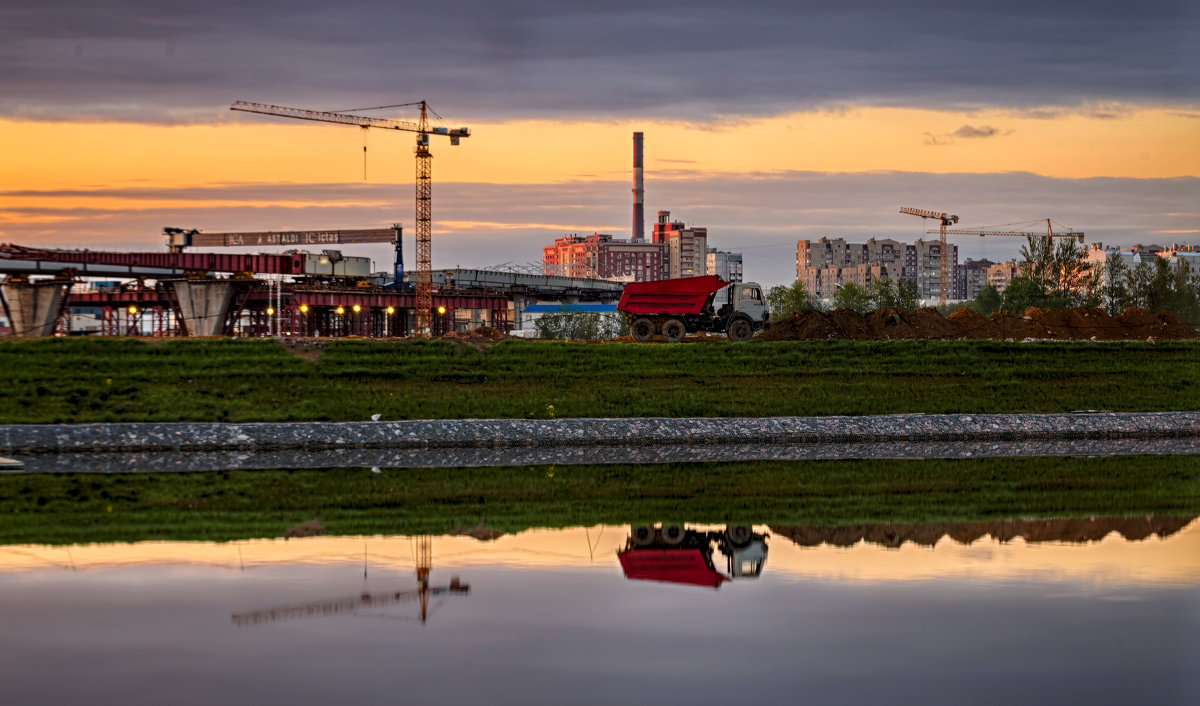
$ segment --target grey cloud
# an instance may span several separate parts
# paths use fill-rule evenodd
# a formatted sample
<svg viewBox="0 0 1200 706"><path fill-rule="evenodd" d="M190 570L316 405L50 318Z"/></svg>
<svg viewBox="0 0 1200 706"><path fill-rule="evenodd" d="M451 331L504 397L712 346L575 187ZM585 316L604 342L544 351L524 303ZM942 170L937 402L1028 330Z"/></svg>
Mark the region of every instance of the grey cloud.
<svg viewBox="0 0 1200 706"><path fill-rule="evenodd" d="M310 0L185 4L124 0L102 3L68 0L50 4L16 0L0 6L0 114L76 118L98 116L151 121L220 119L231 101L242 99L325 109L423 98L454 119L652 116L692 120L864 103L960 108L994 105L1028 108L1120 101L1190 104L1200 100L1200 13L1193 2L1154 0L1138 4L1020 0L999 6L934 0L916 5L875 0L849 5L816 0L764 2L751 7L712 2L645 2L558 3L547 0L462 0L448 5L361 0L332 4Z"/></svg>
<svg viewBox="0 0 1200 706"><path fill-rule="evenodd" d="M1156 231L1200 229L1195 203L1200 203L1200 179L1055 179L1020 173L990 175L901 173L841 174L794 172L785 174L717 175L668 180L659 175L646 175L646 213L669 209L673 218L710 229L710 246L744 252L747 277L770 285L792 280L796 240L826 236L851 238L888 237L910 241L925 237L925 221L897 213L901 205L960 214L964 228L999 226L1048 217L1087 234L1087 242L1117 244L1187 242L1200 243L1200 234L1162 235ZM76 210L67 203L61 210L41 205L34 211L9 210L14 216L59 216L61 221L0 224L0 241L34 246L162 249L161 228L169 225L215 231L372 227L414 222L411 192L393 185L324 185L235 185L186 191L191 198L243 202L237 205L121 211ZM567 232L589 232L593 228L628 238L631 204L627 180L556 184L439 183L434 211L434 266L479 266L540 261L541 247ZM1005 259L1018 255L1020 238L954 237L962 257ZM244 198L250 192L258 198L323 204L303 207L255 206ZM387 246L359 246L354 252L387 263ZM455 221L495 224L470 228L454 227ZM376 195L373 206L356 205L366 195ZM161 190L163 200L186 194L172 190ZM111 195L131 197L125 189Z"/></svg>
<svg viewBox="0 0 1200 706"><path fill-rule="evenodd" d="M970 139L977 138L988 138L1001 134L1001 130L995 127L987 126L976 127L969 125L963 125L951 134L955 137Z"/></svg>

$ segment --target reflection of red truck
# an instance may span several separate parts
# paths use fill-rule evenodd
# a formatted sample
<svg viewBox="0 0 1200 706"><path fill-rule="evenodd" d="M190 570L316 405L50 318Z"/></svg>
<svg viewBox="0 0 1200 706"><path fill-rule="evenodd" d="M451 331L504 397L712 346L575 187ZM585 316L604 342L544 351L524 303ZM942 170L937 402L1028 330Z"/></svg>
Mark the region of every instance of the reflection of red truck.
<svg viewBox="0 0 1200 706"><path fill-rule="evenodd" d="M702 531L676 526L634 526L623 550L618 552L618 557L627 578L631 580L644 580L719 588L720 584L732 578L752 578L761 574L767 557L766 536L753 532L749 526L731 526L719 531ZM727 557L728 577L716 570L713 560L713 546Z"/></svg>
<svg viewBox="0 0 1200 706"><path fill-rule="evenodd" d="M628 283L616 308L625 315L633 337L639 341L649 341L656 333L671 341L678 341L689 333L698 331L724 332L730 340L745 341L757 331L769 327L769 307L758 284L725 282L715 275L710 276Z"/></svg>

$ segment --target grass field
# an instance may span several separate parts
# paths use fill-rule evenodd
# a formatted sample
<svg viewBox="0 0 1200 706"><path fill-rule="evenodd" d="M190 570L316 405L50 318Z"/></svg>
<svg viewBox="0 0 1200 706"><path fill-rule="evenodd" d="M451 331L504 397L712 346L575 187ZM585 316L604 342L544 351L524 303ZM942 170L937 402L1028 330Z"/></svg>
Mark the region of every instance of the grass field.
<svg viewBox="0 0 1200 706"><path fill-rule="evenodd" d="M315 518L333 535L441 534L481 525L508 533L530 528L656 522L830 525L876 522L981 521L1023 517L1132 516L1150 514L1184 516L1200 515L1200 464L1185 456L1149 456L1075 459L983 459L967 461L854 461L758 462L645 466L549 466L510 468L386 469L377 474L367 469L296 470L126 475L0 475L0 545L126 542L154 539L219 541L282 536L288 528Z"/></svg>
<svg viewBox="0 0 1200 706"><path fill-rule="evenodd" d="M0 423L76 423L130 421L234 421L365 420L378 413L385 419L694 416L854 415L879 413L1050 412L1092 409L1143 411L1200 409L1200 342L1144 343L1013 343L982 341L903 341L881 342L815 341L652 345L509 341L482 349L446 341L330 341L315 361L295 354L276 342L256 340L173 340L151 344L138 339L17 339L0 343L0 371L8 383L0 391Z"/></svg>

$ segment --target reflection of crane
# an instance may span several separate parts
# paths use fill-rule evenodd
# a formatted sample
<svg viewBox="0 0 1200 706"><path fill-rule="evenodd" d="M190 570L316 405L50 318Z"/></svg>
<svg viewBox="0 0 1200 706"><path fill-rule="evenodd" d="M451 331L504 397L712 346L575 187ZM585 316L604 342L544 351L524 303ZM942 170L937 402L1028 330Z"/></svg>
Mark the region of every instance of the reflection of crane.
<svg viewBox="0 0 1200 706"><path fill-rule="evenodd" d="M927 219L938 219L940 223L940 268L939 305L945 305L947 300L948 285L947 280L948 267L947 226L957 223L960 218L956 215L952 215L908 207L901 207L899 213L918 216Z"/></svg>
<svg viewBox="0 0 1200 706"><path fill-rule="evenodd" d="M417 586L415 590L397 591L382 593L370 593L364 590L361 595L331 599L234 614L231 618L236 625L242 626L295 618L312 617L392 605L413 600L419 600L421 623L426 622L428 615L428 602L430 597L456 594L467 595L471 586L462 584L457 576L452 577L448 586L432 587L428 584L432 565L432 536L420 536L413 539L413 550L416 567ZM366 574L366 566L364 562L364 582Z"/></svg>
<svg viewBox="0 0 1200 706"><path fill-rule="evenodd" d="M430 587L427 583L415 590L375 593L365 592L358 596L322 600L268 609L233 614L232 619L236 625L243 626L296 618L311 617L354 611L365 608L372 608L392 605L413 600L419 600L421 604L421 621L426 622L428 597L453 594L468 594L470 586L461 584L458 578L454 576L448 586Z"/></svg>
<svg viewBox="0 0 1200 706"><path fill-rule="evenodd" d="M471 136L468 128L429 127L426 101L402 105L420 105L419 122L413 122L353 115L343 113L316 111L237 101L230 108L234 110L300 119L354 125L363 128L379 128L416 132L416 271L415 275L416 305L416 333L424 337L431 333L432 308L431 215L431 164L432 156L429 150L429 135L444 135L449 137L451 145L458 145L461 138Z"/></svg>

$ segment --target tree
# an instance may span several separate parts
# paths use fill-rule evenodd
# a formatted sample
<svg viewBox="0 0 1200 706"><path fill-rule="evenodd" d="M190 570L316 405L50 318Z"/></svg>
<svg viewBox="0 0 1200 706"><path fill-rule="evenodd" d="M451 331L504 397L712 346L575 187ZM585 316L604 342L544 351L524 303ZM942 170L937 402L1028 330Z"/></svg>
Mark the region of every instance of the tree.
<svg viewBox="0 0 1200 706"><path fill-rule="evenodd" d="M788 317L798 312L813 309L818 310L822 308L819 300L808 292L803 281L797 279L790 286L778 285L771 288L766 295L771 311L771 321L777 321Z"/></svg>
<svg viewBox="0 0 1200 706"><path fill-rule="evenodd" d="M1104 266L1103 277L1103 297L1106 312L1112 316L1117 316L1132 304L1129 290L1126 285L1129 269L1120 254L1116 252L1110 252L1107 256Z"/></svg>
<svg viewBox="0 0 1200 706"><path fill-rule="evenodd" d="M972 303L972 308L979 313L985 316L989 316L997 311L1001 309L1003 301L1002 295L994 284L987 284L979 293Z"/></svg>
<svg viewBox="0 0 1200 706"><path fill-rule="evenodd" d="M1047 303L1052 300L1041 283L1031 278L1023 276L1013 278L1003 292L1002 307L1011 313L1021 316L1028 307L1050 308Z"/></svg>
<svg viewBox="0 0 1200 706"><path fill-rule="evenodd" d="M1061 239L1056 246L1051 239L1038 236L1029 236L1021 251L1024 262L1021 267L1021 275L1037 284L1046 297L1042 304L1036 306L1050 307L1093 306L1100 303L1100 272L1085 259L1083 247L1073 238Z"/></svg>
<svg viewBox="0 0 1200 706"><path fill-rule="evenodd" d="M915 282L903 278L899 279L878 278L872 280L867 290L870 301L870 308L876 310L888 307L897 307L905 311L914 311L920 303L919 291Z"/></svg>
<svg viewBox="0 0 1200 706"><path fill-rule="evenodd" d="M844 309L851 309L861 314L869 312L872 308L871 295L862 287L852 282L843 284L835 291L833 299L835 308Z"/></svg>

